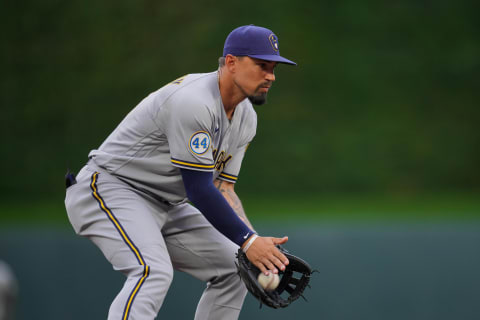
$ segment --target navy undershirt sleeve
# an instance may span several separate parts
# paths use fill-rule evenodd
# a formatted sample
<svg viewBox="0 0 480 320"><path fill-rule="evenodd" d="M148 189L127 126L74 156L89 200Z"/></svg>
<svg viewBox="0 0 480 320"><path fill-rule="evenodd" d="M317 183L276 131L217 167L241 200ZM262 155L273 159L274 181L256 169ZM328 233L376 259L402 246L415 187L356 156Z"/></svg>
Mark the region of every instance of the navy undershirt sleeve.
<svg viewBox="0 0 480 320"><path fill-rule="evenodd" d="M240 246L254 233L237 215L217 188L213 184L212 172L205 172L186 169L180 169L188 198L195 206L206 218L214 227L229 239Z"/></svg>

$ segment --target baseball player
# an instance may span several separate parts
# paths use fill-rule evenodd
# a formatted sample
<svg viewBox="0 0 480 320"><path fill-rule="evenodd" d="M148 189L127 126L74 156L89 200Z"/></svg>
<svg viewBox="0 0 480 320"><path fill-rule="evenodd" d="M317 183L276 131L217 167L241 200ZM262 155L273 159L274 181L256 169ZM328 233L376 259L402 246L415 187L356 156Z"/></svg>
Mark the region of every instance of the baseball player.
<svg viewBox="0 0 480 320"><path fill-rule="evenodd" d="M155 319L172 280L174 269L186 272L208 284L198 304L194 319L237 319L247 291L238 274L233 259L239 247L243 248L249 260L264 273L283 271L289 260L274 245L285 243L289 239L258 236L247 218L234 189L246 149L256 133L257 117L251 104L265 104L267 93L275 80L274 69L278 63L296 64L280 55L277 36L270 29L249 25L234 29L226 39L218 70L210 73L185 75L150 94L129 113L97 150L90 151L88 162L77 175L67 174L67 187L65 203L69 219L76 233L89 238L103 253L112 266L127 276L123 287L110 306L108 319Z"/></svg>

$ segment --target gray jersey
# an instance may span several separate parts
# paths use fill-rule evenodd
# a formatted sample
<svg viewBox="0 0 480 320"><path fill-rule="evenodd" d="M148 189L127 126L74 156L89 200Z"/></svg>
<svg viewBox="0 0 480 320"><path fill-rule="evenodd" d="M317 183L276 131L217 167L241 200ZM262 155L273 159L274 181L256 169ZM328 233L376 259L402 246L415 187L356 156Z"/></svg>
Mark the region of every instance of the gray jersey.
<svg viewBox="0 0 480 320"><path fill-rule="evenodd" d="M176 80L149 95L132 110L97 150L92 150L89 155L97 165L138 189L161 199L174 203L184 202L186 195L179 168L214 172L213 177L231 182L235 182L239 173L241 164L246 148L255 135L257 122L256 113L247 98L237 106L231 121L227 118L220 95L217 72L202 74L190 74Z"/></svg>

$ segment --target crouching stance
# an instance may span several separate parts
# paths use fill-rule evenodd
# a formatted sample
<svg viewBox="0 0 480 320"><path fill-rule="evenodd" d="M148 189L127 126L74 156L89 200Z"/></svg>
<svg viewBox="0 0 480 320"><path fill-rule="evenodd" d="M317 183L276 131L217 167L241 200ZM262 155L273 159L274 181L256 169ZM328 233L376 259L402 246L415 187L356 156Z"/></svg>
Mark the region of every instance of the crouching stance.
<svg viewBox="0 0 480 320"><path fill-rule="evenodd" d="M150 94L129 113L98 149L90 151L88 163L75 175L67 174L67 190L65 202L69 219L76 233L90 239L103 253L114 269L123 273L127 278L122 288L110 306L108 319L154 319L159 311L172 281L174 269L185 272L207 283L196 310L195 319L237 319L246 294L246 288L238 275L234 260L239 247L243 247L249 260L263 272L283 270L289 261L274 245L287 242L287 238L259 237L246 216L234 189L246 149L255 136L257 120L252 104L263 104L275 78L274 69L278 63L295 64L279 55L277 38L270 30L252 25L234 29L227 38L218 70L210 73L185 75Z"/></svg>

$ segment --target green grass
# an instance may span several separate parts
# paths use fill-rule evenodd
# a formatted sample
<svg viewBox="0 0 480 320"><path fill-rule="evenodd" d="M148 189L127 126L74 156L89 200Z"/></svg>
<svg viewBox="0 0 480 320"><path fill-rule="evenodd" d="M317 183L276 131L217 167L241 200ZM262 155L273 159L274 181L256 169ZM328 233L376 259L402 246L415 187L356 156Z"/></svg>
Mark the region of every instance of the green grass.
<svg viewBox="0 0 480 320"><path fill-rule="evenodd" d="M68 226L70 225L67 217L65 208L62 201L37 201L25 203L26 202L4 200L0 205L0 226L11 225L49 225Z"/></svg>
<svg viewBox="0 0 480 320"><path fill-rule="evenodd" d="M399 196L389 195L360 195L309 195L292 197L287 196L277 197L263 197L253 196L244 198L243 202L247 213L254 220L276 219L280 218L285 219L297 220L306 218L317 221L350 221L354 222L367 221L463 221L480 220L480 194L440 194Z"/></svg>
<svg viewBox="0 0 480 320"><path fill-rule="evenodd" d="M300 196L282 195L277 196L269 195L262 196L252 195L243 195L242 201L247 214L252 221L261 223L266 220L279 219L283 221L322 221L345 222L366 222L377 221L381 222L412 221L440 222L445 221L480 221L480 196L476 194L453 193L449 194L441 194L398 196L389 195L385 196L375 195L304 195ZM0 225L46 225L69 226L67 217L62 199L57 201L42 200L28 203L11 200L3 200L0 205Z"/></svg>

